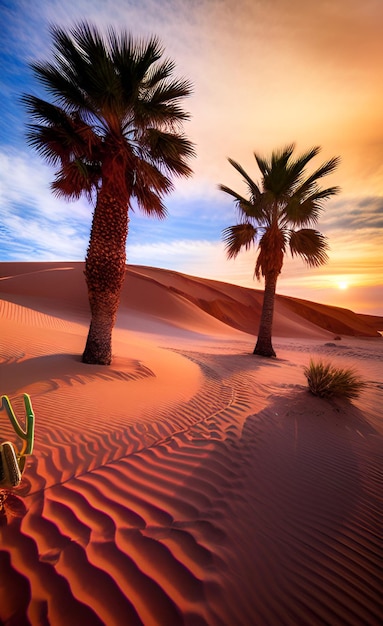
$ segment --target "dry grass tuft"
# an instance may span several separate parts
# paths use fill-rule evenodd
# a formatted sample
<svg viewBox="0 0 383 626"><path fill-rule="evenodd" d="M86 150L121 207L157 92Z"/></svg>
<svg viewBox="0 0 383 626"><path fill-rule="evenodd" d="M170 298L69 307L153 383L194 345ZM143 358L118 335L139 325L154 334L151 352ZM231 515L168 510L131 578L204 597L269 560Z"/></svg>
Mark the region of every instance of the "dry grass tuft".
<svg viewBox="0 0 383 626"><path fill-rule="evenodd" d="M330 363L325 363L321 361L315 362L311 359L309 366L304 368L304 373L307 379L309 388L313 394L322 398L329 398L334 396L352 398L359 396L360 392L365 388L366 383L355 370L336 367Z"/></svg>

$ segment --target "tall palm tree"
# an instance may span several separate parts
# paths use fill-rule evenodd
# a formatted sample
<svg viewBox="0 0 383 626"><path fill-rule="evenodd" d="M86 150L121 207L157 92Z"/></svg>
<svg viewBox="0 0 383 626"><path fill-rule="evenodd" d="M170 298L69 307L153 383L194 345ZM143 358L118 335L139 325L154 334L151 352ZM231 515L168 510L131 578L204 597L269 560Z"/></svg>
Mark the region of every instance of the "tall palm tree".
<svg viewBox="0 0 383 626"><path fill-rule="evenodd" d="M51 103L33 95L24 95L22 99L34 123L29 124L27 140L56 170L52 189L55 194L70 199L77 199L84 193L95 205L89 245L86 258L85 273L91 312L91 321L83 358L86 363L111 364L111 339L126 269L126 242L128 231L128 211L136 206L146 214L164 218L167 214L162 198L173 189L172 176L189 176L192 172L187 162L194 154L193 145L182 132L182 123L190 117L182 108L182 99L192 94L189 81L172 78L175 63L163 57L163 50L156 36L144 41L134 40L130 34L109 29L106 35L102 35L97 28L83 21L67 32L57 27L52 28L53 62L36 62L31 65L36 77L50 95Z"/></svg>
<svg viewBox="0 0 383 626"><path fill-rule="evenodd" d="M295 147L293 143L278 151L272 152L271 158L266 159L254 152L255 159L262 176L260 184L255 183L241 166L232 159L228 159L231 165L242 175L248 191L248 197L243 196L224 185L218 187L233 198L240 217L240 223L223 229L223 236L228 258L235 258L242 248L248 249L258 243L258 251L255 268L255 274L259 281L262 274L265 281L263 304L257 342L253 353L264 356L276 356L272 343L272 329L275 295L278 276L281 272L286 252L289 249L292 256L299 255L311 267L317 267L327 262L328 258L326 251L328 247L326 238L316 230L308 227L317 223L324 201L340 191L338 187L320 188L317 181L332 172L338 164L339 158L333 158L323 164L310 175L306 175L305 166L318 154L320 147L314 147L294 160L292 155Z"/></svg>

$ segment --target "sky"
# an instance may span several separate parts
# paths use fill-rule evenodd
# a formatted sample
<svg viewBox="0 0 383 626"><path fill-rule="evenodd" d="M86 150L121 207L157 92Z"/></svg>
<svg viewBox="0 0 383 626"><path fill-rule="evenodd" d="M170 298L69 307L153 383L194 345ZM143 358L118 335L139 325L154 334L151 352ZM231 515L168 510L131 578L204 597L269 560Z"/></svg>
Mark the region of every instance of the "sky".
<svg viewBox="0 0 383 626"><path fill-rule="evenodd" d="M277 287L277 293L351 309L359 313L383 316L383 0L322 0L313 3L302 0L137 0L0 0L1 45L0 186L0 261L83 261L86 255L93 209L85 199L70 203L53 197L49 187L55 172L25 142L27 118L19 99L24 92L43 96L29 65L32 60L49 60L51 55L50 24L67 27L85 19L105 31L108 26L126 30L138 37L158 36L166 53L176 64L175 76L188 78L193 84L193 94L183 104L192 116L183 129L194 143L197 157L192 161L193 178L175 181L175 189L166 201L169 217L162 221L131 213L127 250L128 263L164 268L262 290L264 284L253 279L256 249L241 254L234 260L227 261L221 231L236 222L237 215L231 198L217 188L221 183L245 194L245 187L240 176L227 161L229 157L240 163L256 182L260 179L253 152L266 155L294 141L297 155L318 144L322 149L312 163L314 168L333 156L340 156L340 165L332 175L323 179L324 186L339 185L342 192L327 202L316 228L327 236L330 247L328 264L318 269L309 269L300 258L286 259Z"/></svg>

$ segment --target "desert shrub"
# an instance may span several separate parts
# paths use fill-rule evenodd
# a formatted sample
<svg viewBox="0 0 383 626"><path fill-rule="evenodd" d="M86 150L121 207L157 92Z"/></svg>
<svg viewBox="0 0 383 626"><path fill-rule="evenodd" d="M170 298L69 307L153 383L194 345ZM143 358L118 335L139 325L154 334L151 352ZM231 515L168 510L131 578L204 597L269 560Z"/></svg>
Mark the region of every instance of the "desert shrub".
<svg viewBox="0 0 383 626"><path fill-rule="evenodd" d="M307 379L309 388L313 394L323 398L329 398L334 396L352 398L357 397L367 384L353 368L342 368L336 367L330 363L326 363L321 361L315 362L311 359L309 366L304 368L304 373Z"/></svg>

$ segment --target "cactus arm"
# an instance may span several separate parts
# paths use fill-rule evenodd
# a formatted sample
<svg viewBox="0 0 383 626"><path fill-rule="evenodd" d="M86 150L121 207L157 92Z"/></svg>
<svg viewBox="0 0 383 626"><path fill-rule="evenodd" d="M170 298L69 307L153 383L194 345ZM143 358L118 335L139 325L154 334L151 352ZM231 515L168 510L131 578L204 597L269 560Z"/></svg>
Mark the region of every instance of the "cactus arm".
<svg viewBox="0 0 383 626"><path fill-rule="evenodd" d="M34 440L34 428L35 418L30 397L28 394L23 394L26 415L25 426L25 431L21 426L15 414L8 396L5 395L1 396L1 408L5 408L15 432L23 441L22 447L18 457L24 457L24 455L31 454L33 450ZM24 460L23 466L25 463L25 458Z"/></svg>
<svg viewBox="0 0 383 626"><path fill-rule="evenodd" d="M2 408L5 408L12 425L16 433L20 438L25 439L26 433L20 425L14 412L8 396L4 395L1 397L2 403Z"/></svg>
<svg viewBox="0 0 383 626"><path fill-rule="evenodd" d="M30 397L28 394L24 394L24 402L26 414L26 443L25 450L22 454L31 454L33 450L34 440L34 428L35 418Z"/></svg>

